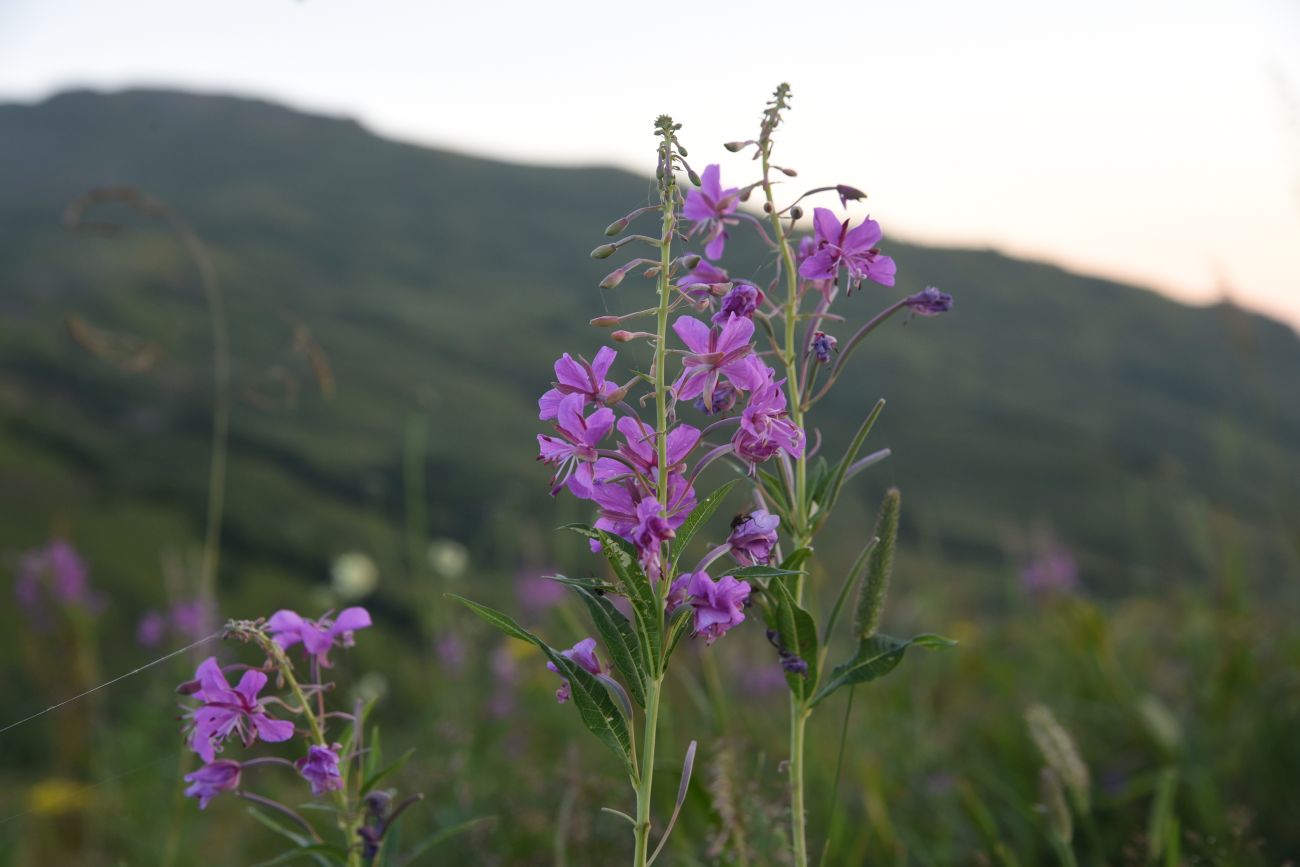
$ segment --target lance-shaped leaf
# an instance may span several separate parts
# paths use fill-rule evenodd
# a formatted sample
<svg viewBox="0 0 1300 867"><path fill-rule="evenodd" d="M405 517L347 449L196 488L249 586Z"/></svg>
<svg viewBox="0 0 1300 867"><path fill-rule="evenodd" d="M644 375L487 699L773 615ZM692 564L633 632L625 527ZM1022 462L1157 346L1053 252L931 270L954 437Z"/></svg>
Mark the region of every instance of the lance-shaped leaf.
<svg viewBox="0 0 1300 867"><path fill-rule="evenodd" d="M642 708L645 704L644 691L646 679L646 665L643 655L643 645L628 619L605 597L592 592L584 587L574 586L575 591L580 595L587 607L604 646L610 655L613 666L622 677L633 700Z"/></svg>
<svg viewBox="0 0 1300 867"><path fill-rule="evenodd" d="M817 523L819 528L834 507L840 493L846 472L856 459L877 419L886 404L882 398L876 404L860 426L841 459L831 470L821 492L821 498L818 502L819 510L821 516Z"/></svg>
<svg viewBox="0 0 1300 867"><path fill-rule="evenodd" d="M777 634L781 647L786 653L799 657L807 666L806 674L795 673L787 670L786 675L787 684L797 699L805 702L814 690L818 676L818 643L815 623L810 614L796 603L788 587L781 581L771 581L765 594L767 598L761 608L768 627Z"/></svg>
<svg viewBox="0 0 1300 867"><path fill-rule="evenodd" d="M725 574L751 583L762 589L766 589L772 579L802 574L799 570L794 570L762 565L755 565L740 568L727 570Z"/></svg>
<svg viewBox="0 0 1300 867"><path fill-rule="evenodd" d="M570 682L571 694L586 727L621 758L630 777L635 778L635 771L632 763L631 740L627 721L606 689L597 678L580 665L569 659L521 626L505 614L460 596L448 594L509 636L537 646L564 678Z"/></svg>
<svg viewBox="0 0 1300 867"><path fill-rule="evenodd" d="M658 676L662 649L664 613L657 593L638 561L636 549L619 536L582 524L572 524L565 528L600 542L603 553L632 605L638 621L636 632L642 645L647 675L653 677Z"/></svg>
<svg viewBox="0 0 1300 867"><path fill-rule="evenodd" d="M676 531L670 546L670 563L675 565L691 540L703 525L717 510L740 479L732 479L721 486L700 502Z"/></svg>
<svg viewBox="0 0 1300 867"><path fill-rule="evenodd" d="M924 634L905 640L878 634L870 638L860 641L856 652L852 658L832 669L826 682L812 699L810 706L814 706L843 686L871 681L887 674L898 665L908 647L916 646L934 649L954 646L956 642L934 634Z"/></svg>
<svg viewBox="0 0 1300 867"><path fill-rule="evenodd" d="M688 632L693 622L693 616L691 606L687 604L683 604L671 614L671 618L667 632L665 659L665 665L683 636Z"/></svg>
<svg viewBox="0 0 1300 867"><path fill-rule="evenodd" d="M873 537L865 547L847 574L843 582L826 624L822 639L823 646L829 645L844 604L853 587L857 586L867 569L870 555L880 541L878 537Z"/></svg>

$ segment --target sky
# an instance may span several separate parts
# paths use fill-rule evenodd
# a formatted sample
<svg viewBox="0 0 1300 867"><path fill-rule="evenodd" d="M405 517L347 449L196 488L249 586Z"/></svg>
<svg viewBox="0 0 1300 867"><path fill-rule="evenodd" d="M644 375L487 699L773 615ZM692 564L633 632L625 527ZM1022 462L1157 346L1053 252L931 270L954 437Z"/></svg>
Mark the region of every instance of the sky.
<svg viewBox="0 0 1300 867"><path fill-rule="evenodd" d="M777 161L801 172L789 189L843 182L867 190L869 210L889 235L927 243L991 247L1149 286L1195 304L1230 298L1300 325L1300 3L1295 0L1097 0L1069 3L1028 0L788 3L765 0L655 4L598 0L452 3L427 0L0 0L0 101L32 101L69 87L163 86L266 97L308 110L351 116L385 136L515 161L559 165L612 164L647 173L653 166L652 118L671 112L696 163L721 162L726 184L749 182L752 163L721 150L721 142L752 137L765 100L779 80L793 84L794 108L781 132Z"/></svg>

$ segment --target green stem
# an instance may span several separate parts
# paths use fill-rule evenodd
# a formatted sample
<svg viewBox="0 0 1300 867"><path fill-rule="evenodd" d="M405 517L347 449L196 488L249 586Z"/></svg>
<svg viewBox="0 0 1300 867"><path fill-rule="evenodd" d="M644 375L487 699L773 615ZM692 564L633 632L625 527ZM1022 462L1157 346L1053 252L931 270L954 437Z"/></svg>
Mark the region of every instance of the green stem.
<svg viewBox="0 0 1300 867"><path fill-rule="evenodd" d="M806 721L811 713L792 694L791 701L791 714L789 776L791 787L791 803L792 841L795 867L807 867L808 862L806 838L806 820L804 800L804 786L803 765Z"/></svg>
<svg viewBox="0 0 1300 867"><path fill-rule="evenodd" d="M634 867L646 867L649 853L649 840L651 827L650 814L656 734L663 676L659 676L648 685L646 698L645 729L640 779L637 791L637 808L636 823L634 828L635 840Z"/></svg>

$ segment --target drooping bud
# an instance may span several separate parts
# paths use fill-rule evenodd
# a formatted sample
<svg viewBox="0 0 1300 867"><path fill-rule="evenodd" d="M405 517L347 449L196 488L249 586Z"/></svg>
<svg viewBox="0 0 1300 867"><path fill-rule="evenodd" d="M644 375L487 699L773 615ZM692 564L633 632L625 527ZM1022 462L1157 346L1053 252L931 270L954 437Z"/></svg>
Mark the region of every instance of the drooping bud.
<svg viewBox="0 0 1300 867"><path fill-rule="evenodd" d="M803 218L804 214L802 207L796 205L791 207L790 214L792 220L796 221Z"/></svg>
<svg viewBox="0 0 1300 867"><path fill-rule="evenodd" d="M925 316L935 316L951 310L953 303L953 298L950 294L942 292L934 287L928 287L923 290L907 298L904 302L908 308L918 315Z"/></svg>
<svg viewBox="0 0 1300 867"><path fill-rule="evenodd" d="M837 350L837 338L820 331L815 331L812 337L810 348L812 353L821 364L829 363L832 353Z"/></svg>
<svg viewBox="0 0 1300 867"><path fill-rule="evenodd" d="M738 152L754 142L751 140L747 140L745 141L736 141L725 143L724 148L728 151L734 153Z"/></svg>
<svg viewBox="0 0 1300 867"><path fill-rule="evenodd" d="M656 335L652 333L641 331L633 332L625 330L618 330L611 333L610 337L614 342L625 343L640 339L649 338L653 339Z"/></svg>
<svg viewBox="0 0 1300 867"><path fill-rule="evenodd" d="M612 289L620 285L625 277L627 272L626 268L620 268L610 273L598 284L601 289Z"/></svg>
<svg viewBox="0 0 1300 867"><path fill-rule="evenodd" d="M619 219L607 226L604 232L605 236L615 236L624 230L629 224L629 220L625 217Z"/></svg>
<svg viewBox="0 0 1300 867"><path fill-rule="evenodd" d="M867 639L873 636L878 629L890 581L897 538L902 493L896 488L890 488L886 493L881 505L874 533L879 541L869 554L866 577L859 595L855 628L860 639Z"/></svg>
<svg viewBox="0 0 1300 867"><path fill-rule="evenodd" d="M701 261L701 256L698 254L689 254L681 258L680 262L685 269L689 271L694 271L698 266Z"/></svg>
<svg viewBox="0 0 1300 867"><path fill-rule="evenodd" d="M591 258L596 259L603 259L607 258L617 251L617 247L613 244L605 244L597 247L590 254Z"/></svg>
<svg viewBox="0 0 1300 867"><path fill-rule="evenodd" d="M841 202L842 207L847 205L848 200L859 201L868 197L866 193L854 187L848 185L840 184L835 188Z"/></svg>
<svg viewBox="0 0 1300 867"><path fill-rule="evenodd" d="M687 172L688 178L693 185L697 187L700 187L702 183L698 174L692 169L688 167Z"/></svg>
<svg viewBox="0 0 1300 867"><path fill-rule="evenodd" d="M785 175L788 177L797 177L798 174L796 170L790 168L780 167L776 167Z"/></svg>
<svg viewBox="0 0 1300 867"><path fill-rule="evenodd" d="M688 157L689 154L686 148L679 142L677 144L677 150L679 154L683 157Z"/></svg>
<svg viewBox="0 0 1300 867"><path fill-rule="evenodd" d="M594 327L614 327L620 323L621 317L610 315L603 315L591 319L589 324Z"/></svg>

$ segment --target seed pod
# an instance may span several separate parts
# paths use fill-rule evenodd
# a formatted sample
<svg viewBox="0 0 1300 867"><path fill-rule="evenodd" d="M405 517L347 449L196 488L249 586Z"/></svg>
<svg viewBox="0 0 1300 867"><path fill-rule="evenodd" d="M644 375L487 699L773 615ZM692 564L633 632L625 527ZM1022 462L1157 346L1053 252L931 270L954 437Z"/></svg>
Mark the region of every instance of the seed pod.
<svg viewBox="0 0 1300 867"><path fill-rule="evenodd" d="M897 537L901 505L901 494L898 488L890 488L886 493L881 505L875 528L875 536L880 540L870 553L864 582L859 595L855 628L859 638L864 640L873 636L878 629L890 582Z"/></svg>

